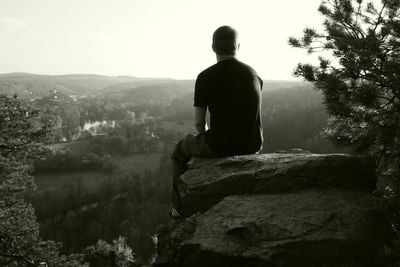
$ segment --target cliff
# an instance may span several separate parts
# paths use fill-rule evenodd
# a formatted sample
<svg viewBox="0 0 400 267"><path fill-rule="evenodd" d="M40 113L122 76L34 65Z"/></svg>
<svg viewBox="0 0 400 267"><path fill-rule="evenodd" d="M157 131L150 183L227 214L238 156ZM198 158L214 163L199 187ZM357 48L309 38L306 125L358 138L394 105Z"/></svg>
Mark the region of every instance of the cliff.
<svg viewBox="0 0 400 267"><path fill-rule="evenodd" d="M371 194L376 182L374 161L344 154L319 155L297 150L284 153L239 156L217 159L194 159L190 162L188 171L181 176L180 190L186 219L174 221L159 229L158 258L155 266L334 266L377 266L380 249L391 238L392 232L379 207L379 200Z"/></svg>

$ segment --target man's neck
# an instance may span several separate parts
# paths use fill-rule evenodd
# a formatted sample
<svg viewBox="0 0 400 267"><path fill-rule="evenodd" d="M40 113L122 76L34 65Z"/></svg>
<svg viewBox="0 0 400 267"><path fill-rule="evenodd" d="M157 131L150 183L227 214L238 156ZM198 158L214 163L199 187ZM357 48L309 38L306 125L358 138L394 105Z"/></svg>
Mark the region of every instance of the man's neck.
<svg viewBox="0 0 400 267"><path fill-rule="evenodd" d="M217 62L218 62L229 59L236 59L236 55L220 55L216 54Z"/></svg>

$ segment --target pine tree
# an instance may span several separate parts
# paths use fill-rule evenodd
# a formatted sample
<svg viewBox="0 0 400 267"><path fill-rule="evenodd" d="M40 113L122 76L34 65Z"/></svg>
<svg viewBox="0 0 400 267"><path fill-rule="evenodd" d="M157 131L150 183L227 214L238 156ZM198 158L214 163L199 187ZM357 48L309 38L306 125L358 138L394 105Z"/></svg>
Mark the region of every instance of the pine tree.
<svg viewBox="0 0 400 267"><path fill-rule="evenodd" d="M289 44L294 47L307 49L308 53L315 53L322 52L326 57L319 56L319 65L299 64L293 73L314 84L316 88L323 92L326 107L330 116L326 133L331 138L339 144L351 147L356 152L372 154L377 158L378 189L389 202L394 229L400 237L400 179L399 175L400 163L400 0L382 0L378 3L364 0L324 0L318 10L325 17L322 33L312 28L306 28L301 38L289 38Z"/></svg>
<svg viewBox="0 0 400 267"><path fill-rule="evenodd" d="M289 43L293 46L307 49L309 53L322 52L330 52L332 60L320 57L319 67L308 64L299 64L295 71L295 75L300 76L311 82L324 93L326 108L331 116L328 125L327 134L340 144L350 146L359 152L388 152L398 155L400 150L400 0L383 0L379 6L362 0L324 0L319 9L325 17L323 34L312 28L305 28L303 38L290 38Z"/></svg>
<svg viewBox="0 0 400 267"><path fill-rule="evenodd" d="M0 95L0 266L37 266L44 262L50 266L85 266L81 264L82 256L78 255L63 256L58 253L60 245L52 241L42 241L39 236L39 228L33 207L28 203L24 201L23 195L26 190L34 188L33 178L29 174L32 169L32 161L47 154L43 144L48 138L51 133L51 124L40 120L39 111L34 109L30 104L15 97Z"/></svg>

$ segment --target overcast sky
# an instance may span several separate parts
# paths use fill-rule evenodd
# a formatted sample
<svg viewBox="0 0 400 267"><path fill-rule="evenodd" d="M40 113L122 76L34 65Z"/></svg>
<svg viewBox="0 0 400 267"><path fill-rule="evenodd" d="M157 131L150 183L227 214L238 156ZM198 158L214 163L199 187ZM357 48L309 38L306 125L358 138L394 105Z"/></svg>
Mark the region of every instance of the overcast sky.
<svg viewBox="0 0 400 267"><path fill-rule="evenodd" d="M241 47L238 55L239 59L253 66L263 79L293 79L292 71L297 63L314 61L303 50L291 48L287 43L288 36L300 36L305 26L319 26L323 19L317 10L322 0L139 0L0 0L0 73L17 72L26 72L44 74L90 73L112 75L125 75L149 77L195 78L201 70L215 63L215 56L211 49L211 37L214 30L221 25L230 25L239 30Z"/></svg>

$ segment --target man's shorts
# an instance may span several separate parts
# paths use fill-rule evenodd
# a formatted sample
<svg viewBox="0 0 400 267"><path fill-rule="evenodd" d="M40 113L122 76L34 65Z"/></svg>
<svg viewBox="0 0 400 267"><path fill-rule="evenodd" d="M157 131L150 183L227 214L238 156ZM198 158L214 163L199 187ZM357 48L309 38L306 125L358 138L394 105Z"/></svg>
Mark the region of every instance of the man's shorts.
<svg viewBox="0 0 400 267"><path fill-rule="evenodd" d="M191 157L196 157L209 158L222 157L211 150L209 146L206 141L206 137L205 132L197 135L189 134L182 140L176 145L174 151L172 155L172 159L177 160L182 163L185 163L190 160Z"/></svg>

